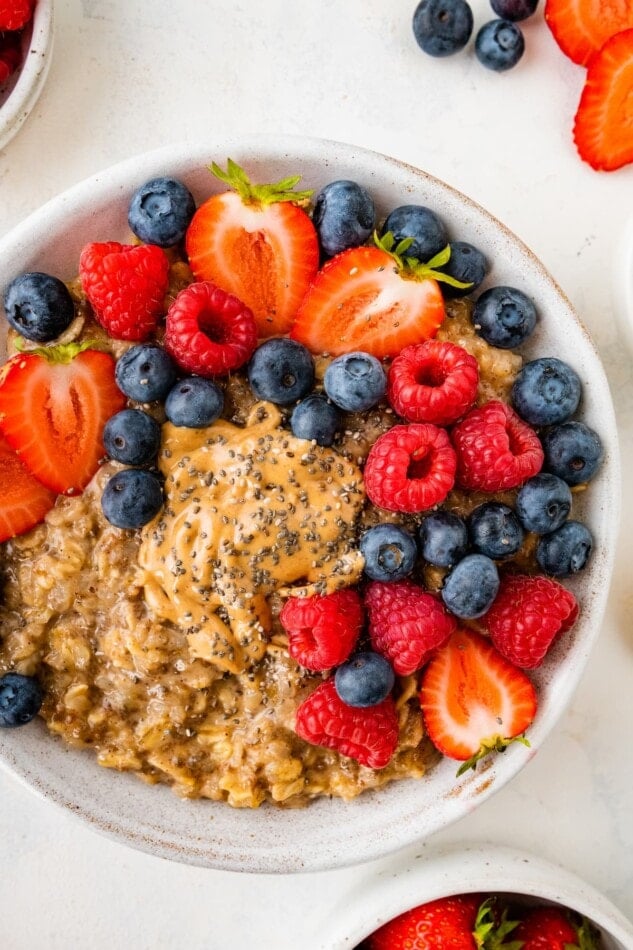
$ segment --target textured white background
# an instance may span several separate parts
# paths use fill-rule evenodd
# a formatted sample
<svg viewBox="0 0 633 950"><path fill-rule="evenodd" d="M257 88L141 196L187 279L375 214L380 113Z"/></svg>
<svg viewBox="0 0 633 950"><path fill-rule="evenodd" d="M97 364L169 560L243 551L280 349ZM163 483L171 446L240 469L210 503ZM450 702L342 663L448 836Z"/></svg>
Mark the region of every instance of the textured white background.
<svg viewBox="0 0 633 950"><path fill-rule="evenodd" d="M411 35L412 0L56 0L56 46L48 82L32 116L0 155L0 235L53 195L91 173L135 153L161 145L242 132L273 132L317 135L369 147L411 162L461 189L501 219L535 251L566 291L597 342L612 384L622 443L625 486L633 458L633 358L618 333L612 300L613 261L628 214L633 213L633 168L599 175L578 160L571 138L571 124L585 73L560 54L539 14L525 25L527 52L517 69L504 75L489 73L477 63L471 49L447 60L432 60L419 51ZM151 948L296 950L316 947L322 923L338 913L379 869L396 869L449 843L487 841L520 845L566 865L603 891L633 919L633 590L631 583L633 507L625 495L617 566L604 630L572 704L555 734L513 783L465 819L425 844L372 865L318 875L270 878L206 871L157 860L100 838L66 814L36 799L9 777L0 774L0 916L6 950L46 948ZM473 0L476 25L493 16L485 0Z"/></svg>

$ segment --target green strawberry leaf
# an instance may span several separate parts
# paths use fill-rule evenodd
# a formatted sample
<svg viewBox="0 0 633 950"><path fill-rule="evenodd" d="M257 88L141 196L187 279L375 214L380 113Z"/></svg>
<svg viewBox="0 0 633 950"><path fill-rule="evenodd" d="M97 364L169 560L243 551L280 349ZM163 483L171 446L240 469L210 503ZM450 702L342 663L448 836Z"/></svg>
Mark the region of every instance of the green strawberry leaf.
<svg viewBox="0 0 633 950"><path fill-rule="evenodd" d="M287 201L299 205L305 204L312 196L314 190L295 191L296 186L301 179L301 175L291 176L274 183L259 185L252 184L246 173L236 162L228 157L226 171L214 162L208 168L217 178L237 193L245 204L265 206L275 203Z"/></svg>
<svg viewBox="0 0 633 950"><path fill-rule="evenodd" d="M77 356L82 352L91 349L101 350L107 352L106 348L98 341L94 340L85 340L81 342L75 341L63 344L58 344L51 346L27 348L24 344L23 338L19 337L14 342L16 350L21 353L38 355L51 364L68 364Z"/></svg>
<svg viewBox="0 0 633 950"><path fill-rule="evenodd" d="M523 735L510 738L504 738L497 736L483 742L478 751L468 759L464 761L457 771L456 777L459 777L471 769L475 770L478 762L493 751L502 752L511 744L515 742L519 742L529 748L531 743Z"/></svg>
<svg viewBox="0 0 633 950"><path fill-rule="evenodd" d="M507 908L503 910L498 925L492 909L496 898L488 898L480 905L472 934L476 947L482 950L521 950L524 941L515 941L505 942L505 938L518 926L518 920L507 920Z"/></svg>
<svg viewBox="0 0 633 950"><path fill-rule="evenodd" d="M450 259L451 251L449 244L426 263L420 262L417 258L406 256L406 252L414 242L414 238L405 238L396 245L394 236L391 232L387 232L381 237L375 231L373 237L376 246L390 255L394 260L401 277L420 281L431 279L442 282L459 289L467 289L472 286L472 282L462 282L438 269L446 265Z"/></svg>
<svg viewBox="0 0 633 950"><path fill-rule="evenodd" d="M599 946L599 933L594 926L588 919L583 917L581 925L578 928L578 944L565 944L565 950L598 950Z"/></svg>

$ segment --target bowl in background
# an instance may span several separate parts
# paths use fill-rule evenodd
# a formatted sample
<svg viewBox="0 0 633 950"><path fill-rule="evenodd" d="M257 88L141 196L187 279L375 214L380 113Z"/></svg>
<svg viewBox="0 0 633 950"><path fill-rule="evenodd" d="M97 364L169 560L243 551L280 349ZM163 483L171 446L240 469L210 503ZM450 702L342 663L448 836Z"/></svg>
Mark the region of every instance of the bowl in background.
<svg viewBox="0 0 633 950"><path fill-rule="evenodd" d="M162 857L216 868L260 872L289 872L333 868L377 858L429 835L470 812L519 772L553 729L569 701L597 637L608 592L618 523L619 471L616 426L607 381L594 346L559 287L525 245L488 213L446 184L396 160L349 145L300 137L258 136L171 147L131 159L85 181L49 202L0 241L0 290L21 271L42 270L68 280L76 274L80 250L89 241L129 240L127 205L134 190L151 177L168 174L184 180L199 202L222 187L206 168L213 159L222 165L229 156L244 167L254 181L267 182L302 173L302 187L320 188L333 179L352 178L369 189L382 216L399 204L416 203L430 206L444 219L451 235L479 246L492 265L486 284L512 284L530 293L543 317L524 355L563 355L576 369L590 398L585 399L582 418L602 435L606 457L599 476L579 499L577 513L590 527L596 540L591 564L584 573L566 582L581 601L582 614L574 629L557 643L534 678L540 697L540 708L529 733L530 749L514 742L502 756L492 757L457 781L455 761L444 759L425 779L400 781L349 802L322 799L303 809L232 810L228 805L206 801L180 801L165 787L151 787L132 777L100 768L89 753L70 749L52 737L40 720L21 730L3 730L0 736L0 761L34 790L89 822L94 828L128 844Z"/></svg>
<svg viewBox="0 0 633 950"><path fill-rule="evenodd" d="M24 29L22 35L22 63L0 91L0 148L3 148L18 131L35 105L45 82L51 62L54 33L54 21L53 0L37 0L31 21Z"/></svg>
<svg viewBox="0 0 633 950"><path fill-rule="evenodd" d="M565 869L527 852L489 845L479 845L468 849L453 848L443 853L431 849L413 865L383 872L370 882L366 880L327 916L333 926L324 925L325 938L318 950L351 950L382 925L400 914L421 904L441 898L465 893L500 894L509 896L518 903L559 905L573 910L592 921L601 932L604 950L633 950L633 926L609 900L593 887Z"/></svg>

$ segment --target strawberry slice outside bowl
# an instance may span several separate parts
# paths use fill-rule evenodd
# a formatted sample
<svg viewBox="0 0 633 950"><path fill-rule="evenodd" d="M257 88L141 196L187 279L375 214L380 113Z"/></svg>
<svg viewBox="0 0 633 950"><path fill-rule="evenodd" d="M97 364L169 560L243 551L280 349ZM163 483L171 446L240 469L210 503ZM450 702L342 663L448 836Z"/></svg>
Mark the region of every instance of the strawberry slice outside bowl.
<svg viewBox="0 0 633 950"><path fill-rule="evenodd" d="M198 203L222 187L206 170L212 160L222 163L228 155L258 181L274 181L300 173L303 187L318 189L334 179L354 179L371 191L381 218L398 205L414 202L432 207L445 222L452 237L471 242L483 250L492 266L483 288L497 284L520 285L531 295L543 317L522 355L565 355L591 395L583 409L583 421L598 431L606 449L602 470L578 503L577 516L587 523L596 539L591 564L584 573L566 583L581 602L582 616L571 632L555 645L534 679L541 705L529 732L530 749L515 743L502 756L490 757L474 771L456 780L456 762L444 759L421 780L402 780L348 802L321 799L302 809L235 810L220 802L178 800L166 786L148 786L133 777L98 767L91 754L68 748L50 735L40 719L21 730L4 730L0 736L0 763L35 791L117 840L164 858L218 869L279 873L322 870L372 860L424 838L464 816L511 780L539 749L569 703L599 633L608 593L619 517L620 477L616 427L608 384L596 350L561 289L526 246L486 211L448 185L400 161L347 144L298 137L252 136L165 148L131 159L86 180L46 204L0 241L0 287L5 287L17 273L39 269L69 280L75 276L82 247L93 240L128 240L127 209L133 190L152 177L170 175L185 181Z"/></svg>

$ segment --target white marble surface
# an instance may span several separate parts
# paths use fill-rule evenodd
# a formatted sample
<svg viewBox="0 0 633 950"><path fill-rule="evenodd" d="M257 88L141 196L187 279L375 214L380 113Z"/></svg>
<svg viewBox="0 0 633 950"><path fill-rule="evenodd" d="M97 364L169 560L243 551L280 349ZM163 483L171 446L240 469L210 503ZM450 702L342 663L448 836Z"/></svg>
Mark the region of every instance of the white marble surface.
<svg viewBox="0 0 633 950"><path fill-rule="evenodd" d="M625 477L633 461L633 358L616 327L611 296L613 260L633 204L633 168L601 175L579 162L569 134L584 72L562 57L539 16L526 25L527 53L518 68L504 76L486 72L468 52L446 61L430 60L417 49L409 28L415 0L56 0L56 49L46 87L33 114L0 155L0 235L48 198L96 170L147 148L218 134L279 131L323 136L373 148L420 166L474 197L526 241L556 277L596 339L612 385L620 429ZM160 861L98 837L68 815L38 800L5 774L0 775L0 904L4 946L14 950L40 945L50 948L213 948L291 950L316 947L321 922L344 909L348 897L381 870L396 868L449 843L487 841L519 845L565 865L604 892L628 917L633 918L633 636L631 583L633 503L625 496L616 572L603 632L568 713L537 756L511 784L468 817L426 843L374 864L320 875L273 878L206 871ZM485 0L474 0L477 24L492 16Z"/></svg>

